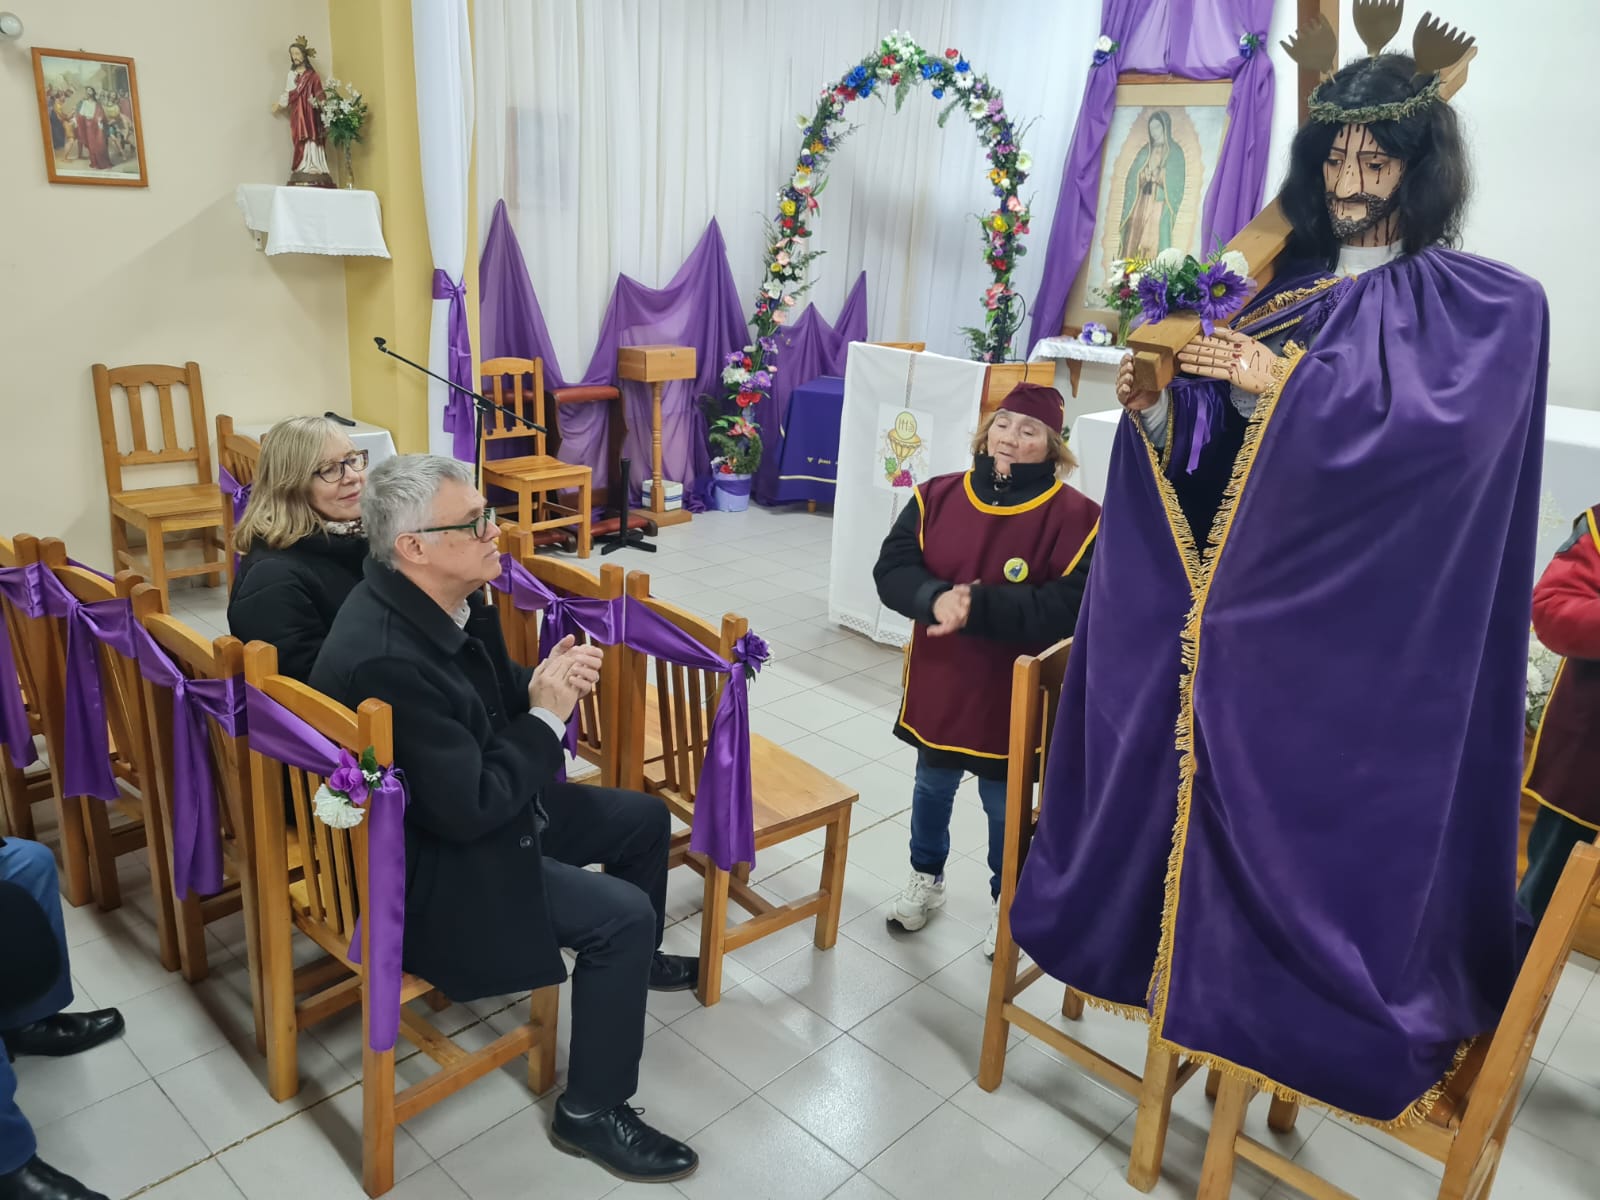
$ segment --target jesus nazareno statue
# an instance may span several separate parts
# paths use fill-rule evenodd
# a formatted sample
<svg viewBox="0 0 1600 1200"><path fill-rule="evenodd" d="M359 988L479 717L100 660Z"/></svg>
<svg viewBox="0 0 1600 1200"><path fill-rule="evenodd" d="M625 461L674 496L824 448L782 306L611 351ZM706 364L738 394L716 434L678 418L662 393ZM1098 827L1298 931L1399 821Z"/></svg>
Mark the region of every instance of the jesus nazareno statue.
<svg viewBox="0 0 1600 1200"><path fill-rule="evenodd" d="M291 174L288 183L292 186L336 187L328 168L325 156L325 132L318 105L324 92L321 78L310 62L317 52L309 46L305 35L300 35L289 47L289 69L284 90L273 109L274 113L288 110L293 148Z"/></svg>
<svg viewBox="0 0 1600 1200"><path fill-rule="evenodd" d="M1057 719L1039 825L1011 913L1016 943L1048 971L1103 1005L1149 1018L1157 1042L1284 1097L1316 1101L1369 1122L1408 1122L1424 1117L1464 1042L1495 1027L1513 984L1528 933L1514 900L1526 664L1548 358L1548 310L1541 286L1508 266L1454 250L1468 187L1468 160L1440 79L1466 45L1418 33L1416 57L1380 52L1342 68L1315 91L1279 198L1293 232L1272 283L1228 328L1190 342L1176 357L1184 375L1163 393L1137 392L1128 362L1117 387L1126 410L1110 465L1101 530Z"/></svg>

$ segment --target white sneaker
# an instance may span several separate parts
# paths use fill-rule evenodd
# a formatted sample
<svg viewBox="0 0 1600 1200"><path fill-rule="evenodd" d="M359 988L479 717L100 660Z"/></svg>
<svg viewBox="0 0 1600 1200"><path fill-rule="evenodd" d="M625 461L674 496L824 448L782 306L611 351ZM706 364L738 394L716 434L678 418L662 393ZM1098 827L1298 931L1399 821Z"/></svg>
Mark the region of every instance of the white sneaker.
<svg viewBox="0 0 1600 1200"><path fill-rule="evenodd" d="M891 913L886 920L896 923L909 932L919 930L926 924L928 912L943 907L945 900L945 885L942 875L936 876L913 870L906 888L896 897Z"/></svg>
<svg viewBox="0 0 1600 1200"><path fill-rule="evenodd" d="M985 957L992 960L995 954L998 929L998 902L997 898L992 901L991 916L983 942L983 949Z"/></svg>

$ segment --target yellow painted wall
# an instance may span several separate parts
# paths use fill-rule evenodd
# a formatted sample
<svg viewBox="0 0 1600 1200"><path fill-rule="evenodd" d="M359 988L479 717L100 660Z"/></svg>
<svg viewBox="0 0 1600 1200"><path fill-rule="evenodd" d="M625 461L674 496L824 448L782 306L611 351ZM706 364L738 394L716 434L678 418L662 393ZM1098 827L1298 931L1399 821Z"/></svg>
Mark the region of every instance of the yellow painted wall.
<svg viewBox="0 0 1600 1200"><path fill-rule="evenodd" d="M426 378L379 353L372 343L375 335L389 338L390 348L418 362L427 364L433 266L427 233L417 129L410 0L333 0L331 13L333 46L340 79L349 79L363 90L373 114L366 141L354 150L357 184L378 193L391 260L349 259L346 266L349 362L355 416L391 428L401 452L422 452L428 447ZM478 339L477 244L475 205L471 204L466 271L470 330L475 348Z"/></svg>
<svg viewBox="0 0 1600 1200"><path fill-rule="evenodd" d="M291 145L286 119L270 112L285 82L288 41L303 32L318 49L321 69L330 64L329 0L274 0L274 4L163 0L156 20L147 5L105 0L60 0L13 7L27 24L22 40L0 43L0 211L7 229L0 241L0 277L5 289L0 332L0 532L62 536L75 557L99 566L110 565L107 505L90 371L92 363L200 363L210 417L227 412L241 422L270 421L301 413L349 409L345 269L340 259L295 255L267 257L256 249L234 200L239 182L284 182L289 174ZM141 190L48 183L29 50L35 46L116 54L134 58L150 186Z"/></svg>

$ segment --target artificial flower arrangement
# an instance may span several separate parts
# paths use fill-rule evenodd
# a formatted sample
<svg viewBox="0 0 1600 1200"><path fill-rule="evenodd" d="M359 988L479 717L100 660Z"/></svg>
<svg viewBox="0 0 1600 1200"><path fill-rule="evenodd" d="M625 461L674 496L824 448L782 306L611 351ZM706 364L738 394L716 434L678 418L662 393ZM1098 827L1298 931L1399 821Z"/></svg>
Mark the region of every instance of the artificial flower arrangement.
<svg viewBox="0 0 1600 1200"><path fill-rule="evenodd" d="M340 764L313 796L314 817L331 828L346 829L359 825L366 814L365 805L372 791L382 783L384 776L371 746L363 751L359 761L347 750L340 749Z"/></svg>
<svg viewBox="0 0 1600 1200"><path fill-rule="evenodd" d="M321 116L327 142L343 152L345 175L344 187L354 187L351 147L362 140L362 133L369 114L368 107L360 91L352 84L330 77L326 82L322 94L314 102Z"/></svg>
<svg viewBox="0 0 1600 1200"><path fill-rule="evenodd" d="M1139 289L1147 263L1136 259L1122 259L1113 263L1111 274L1102 285L1090 289L1090 298L1092 302L1115 313L1119 319L1113 343L1118 346L1125 346L1135 318L1142 310L1142 302L1139 297ZM1086 335L1091 325L1102 330L1106 326L1089 323L1085 328Z"/></svg>
<svg viewBox="0 0 1600 1200"><path fill-rule="evenodd" d="M1108 327L1103 324L1090 321L1085 324L1079 335L1079 340L1086 344L1094 346L1112 346L1116 339Z"/></svg>
<svg viewBox="0 0 1600 1200"><path fill-rule="evenodd" d="M1528 734L1536 734L1543 717L1561 661L1560 657L1540 642L1536 635L1530 632L1529 651L1526 676L1527 688L1525 710L1525 727Z"/></svg>
<svg viewBox="0 0 1600 1200"><path fill-rule="evenodd" d="M938 55L929 54L907 35L896 31L821 94L813 111L796 117L802 142L791 177L778 194L778 215L767 224L764 279L749 323L754 335L748 345L725 358L720 402L708 400L709 442L721 473L749 473L760 460L760 442L752 409L771 394L776 368L778 330L810 285L804 282L807 267L820 253L806 249L812 216L819 211L829 160L855 127L844 123L847 105L876 95L882 101L892 91L897 112L913 87L928 84L935 100L948 100L937 119L941 127L958 111L973 125L985 147L995 207L979 218L985 260L995 279L984 295L984 325L965 329L973 358L986 362L1004 362L1023 317L1021 299L1010 285L1016 261L1027 253L1020 239L1029 232L1030 212L1018 193L1034 164L1019 145L1023 132L1006 113L1001 93L953 47ZM751 468L726 471L728 464Z"/></svg>
<svg viewBox="0 0 1600 1200"><path fill-rule="evenodd" d="M1144 267L1135 286L1144 322L1154 323L1177 311L1193 311L1199 315L1204 336L1212 336L1215 324L1226 321L1238 312L1252 293L1254 285L1247 275L1248 263L1238 251L1218 250L1202 260L1175 248L1167 248Z"/></svg>

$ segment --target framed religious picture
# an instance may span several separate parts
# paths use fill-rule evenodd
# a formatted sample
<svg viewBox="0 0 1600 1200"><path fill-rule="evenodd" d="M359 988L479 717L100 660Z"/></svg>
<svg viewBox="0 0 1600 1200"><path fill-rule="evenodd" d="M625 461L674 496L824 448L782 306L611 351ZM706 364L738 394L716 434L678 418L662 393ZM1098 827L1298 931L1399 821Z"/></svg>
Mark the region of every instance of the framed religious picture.
<svg viewBox="0 0 1600 1200"><path fill-rule="evenodd" d="M148 185L134 63L131 58L74 51L33 48L32 55L48 178L53 183L143 187Z"/></svg>
<svg viewBox="0 0 1600 1200"><path fill-rule="evenodd" d="M1089 294L1112 274L1113 264L1125 258L1150 260L1167 247L1200 256L1214 247L1201 246L1201 219L1205 196L1215 175L1226 130L1231 81L1198 82L1167 75L1125 74L1119 78L1112 117L1104 146L1094 233L1086 259L1069 298L1066 327L1079 328L1089 319L1115 326L1116 315L1095 306Z"/></svg>

